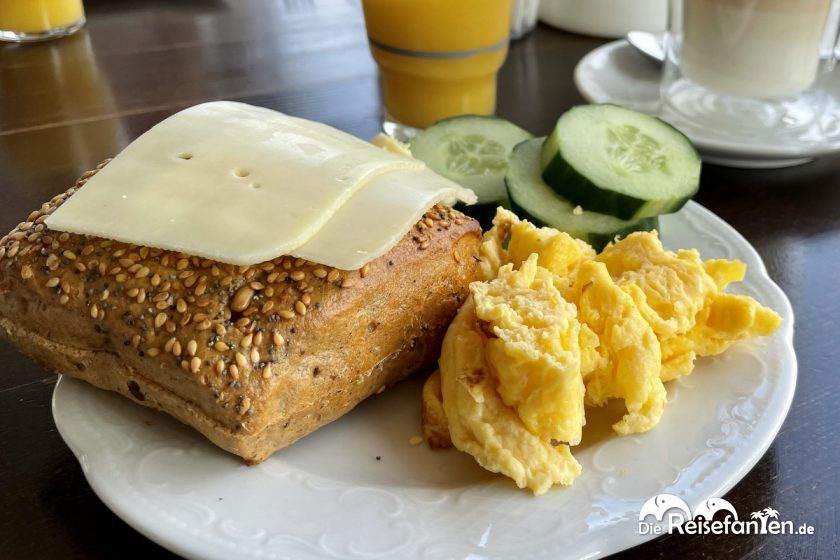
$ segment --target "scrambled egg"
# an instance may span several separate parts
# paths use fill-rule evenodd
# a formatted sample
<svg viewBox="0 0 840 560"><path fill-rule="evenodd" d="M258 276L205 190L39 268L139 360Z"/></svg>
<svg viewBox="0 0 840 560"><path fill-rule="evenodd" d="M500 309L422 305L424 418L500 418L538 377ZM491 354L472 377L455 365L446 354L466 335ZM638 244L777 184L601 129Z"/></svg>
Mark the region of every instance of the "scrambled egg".
<svg viewBox="0 0 840 560"><path fill-rule="evenodd" d="M581 264L575 275L575 282L566 293L567 297L577 305L580 321L597 335L596 348L601 358L594 369L584 374L587 404L597 406L605 404L611 398L623 398L628 414L612 427L619 435L647 431L658 423L665 406L666 392L660 378L661 356L660 347L654 331L634 304L633 299L615 283L602 263L589 261Z"/></svg>
<svg viewBox="0 0 840 560"><path fill-rule="evenodd" d="M452 323L444 340L440 363L441 397L452 443L459 449L473 455L479 464L493 472L500 472L513 479L520 488L528 487L536 494L544 493L555 484L570 485L580 473L581 467L572 456L568 445L562 444L555 445L549 440L533 433L527 428L515 409L505 404L497 389L497 383L485 360L488 339L479 325L472 296L470 297Z"/></svg>
<svg viewBox="0 0 840 560"><path fill-rule="evenodd" d="M612 428L621 435L648 431L659 422L666 403L664 382L692 372L697 357L719 354L739 339L772 334L782 323L779 315L747 296L723 293L728 284L742 280L747 268L739 261L716 260L702 261L696 250L666 251L655 232L638 232L609 245L598 255L586 244L551 228L539 228L500 208L480 250L483 280L470 285L471 294L445 336L438 371L431 376L423 390L423 434L430 447L455 447L472 455L484 468L510 476L518 485L540 495L555 484L570 485L582 470L569 449L579 443L585 419L584 406L599 406L614 398L622 399L627 413Z"/></svg>

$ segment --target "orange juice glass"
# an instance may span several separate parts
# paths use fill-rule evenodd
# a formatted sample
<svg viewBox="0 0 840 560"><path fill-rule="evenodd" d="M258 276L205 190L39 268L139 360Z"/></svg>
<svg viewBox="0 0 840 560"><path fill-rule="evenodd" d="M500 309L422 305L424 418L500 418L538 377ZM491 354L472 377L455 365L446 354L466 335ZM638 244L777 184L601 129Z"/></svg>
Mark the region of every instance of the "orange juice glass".
<svg viewBox="0 0 840 560"><path fill-rule="evenodd" d="M424 128L443 118L461 114L494 114L496 99L496 75L506 56L510 28L511 0L362 0L371 53L380 67L382 92L386 113L386 131L393 132L388 126L406 125L417 128Z"/></svg>
<svg viewBox="0 0 840 560"><path fill-rule="evenodd" d="M19 42L44 40L69 35L83 26L85 22L85 16L82 0L0 0L0 40Z"/></svg>

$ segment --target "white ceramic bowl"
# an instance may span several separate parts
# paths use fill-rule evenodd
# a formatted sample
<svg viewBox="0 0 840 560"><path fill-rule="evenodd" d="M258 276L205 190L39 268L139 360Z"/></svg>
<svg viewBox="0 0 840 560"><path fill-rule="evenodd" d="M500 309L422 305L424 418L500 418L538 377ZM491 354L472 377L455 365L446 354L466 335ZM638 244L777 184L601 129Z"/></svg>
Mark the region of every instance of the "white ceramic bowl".
<svg viewBox="0 0 840 560"><path fill-rule="evenodd" d="M618 38L633 30L656 32L662 32L666 29L668 0L540 0L539 19L546 24L566 30L582 34L608 38Z"/></svg>

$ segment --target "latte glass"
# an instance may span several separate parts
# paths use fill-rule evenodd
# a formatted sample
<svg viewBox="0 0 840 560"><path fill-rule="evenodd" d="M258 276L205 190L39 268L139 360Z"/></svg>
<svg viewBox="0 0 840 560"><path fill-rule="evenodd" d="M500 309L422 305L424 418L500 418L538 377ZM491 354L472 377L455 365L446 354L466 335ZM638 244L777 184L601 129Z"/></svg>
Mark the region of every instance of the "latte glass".
<svg viewBox="0 0 840 560"><path fill-rule="evenodd" d="M818 141L840 133L839 84L835 70L840 12L840 0L671 0L666 48L666 58L661 85L663 115L675 122L687 121L696 126L726 131L733 142L759 142L763 139L784 137L796 141Z"/></svg>

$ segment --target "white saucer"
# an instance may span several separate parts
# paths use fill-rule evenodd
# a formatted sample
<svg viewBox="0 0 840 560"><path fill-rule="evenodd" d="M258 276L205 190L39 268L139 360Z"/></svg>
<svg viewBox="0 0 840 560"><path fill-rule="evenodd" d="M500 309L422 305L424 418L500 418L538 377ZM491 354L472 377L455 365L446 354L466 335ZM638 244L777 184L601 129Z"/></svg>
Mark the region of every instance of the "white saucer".
<svg viewBox="0 0 840 560"><path fill-rule="evenodd" d="M798 165L832 153L840 152L840 72L834 72L830 83L822 83L815 86L826 99L829 110L823 111L820 121L794 138L769 136L745 142L734 127L711 129L698 126L667 110L660 98L660 67L646 59L624 40L617 40L591 51L576 66L574 77L575 83L582 96L590 103L614 103L663 118L687 135L707 162L741 168L776 168Z"/></svg>

